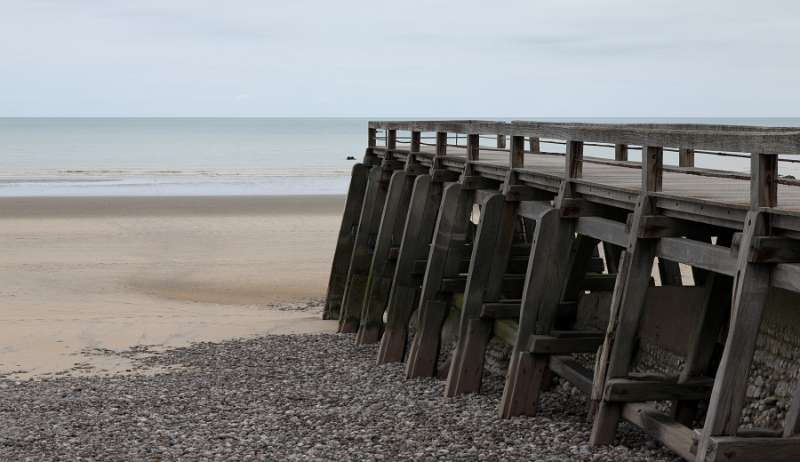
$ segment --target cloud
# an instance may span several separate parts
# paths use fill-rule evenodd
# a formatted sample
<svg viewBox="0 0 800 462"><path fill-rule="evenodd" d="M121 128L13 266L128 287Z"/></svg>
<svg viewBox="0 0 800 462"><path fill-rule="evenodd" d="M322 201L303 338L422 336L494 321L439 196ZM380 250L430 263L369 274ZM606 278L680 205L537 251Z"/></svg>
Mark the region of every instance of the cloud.
<svg viewBox="0 0 800 462"><path fill-rule="evenodd" d="M685 2L678 0L632 1L549 0L534 2L525 0L448 2L413 0L392 8L367 0L273 2L261 0L212 1L208 0L4 0L0 28L0 115L120 115L355 116L379 114L402 116L609 116L796 115L800 95L795 90L800 65L792 57L800 47L796 26L800 17L800 2L777 0L732 5L723 1Z"/></svg>

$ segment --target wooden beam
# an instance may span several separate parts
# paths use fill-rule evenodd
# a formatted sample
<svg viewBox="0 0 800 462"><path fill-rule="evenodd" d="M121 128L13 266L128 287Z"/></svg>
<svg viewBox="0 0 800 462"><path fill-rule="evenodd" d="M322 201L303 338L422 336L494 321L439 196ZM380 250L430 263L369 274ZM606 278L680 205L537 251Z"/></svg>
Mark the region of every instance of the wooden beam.
<svg viewBox="0 0 800 462"><path fill-rule="evenodd" d="M659 146L644 146L642 150L642 177L641 192L659 192L662 190L663 176L663 148Z"/></svg>
<svg viewBox="0 0 800 462"><path fill-rule="evenodd" d="M532 153L540 153L541 151L540 145L540 141L538 137L529 137L529 151Z"/></svg>
<svg viewBox="0 0 800 462"><path fill-rule="evenodd" d="M437 131L436 136L436 147L435 156L439 157L443 157L447 155L447 132Z"/></svg>
<svg viewBox="0 0 800 462"><path fill-rule="evenodd" d="M467 161L479 161L480 145L480 135L476 134L467 134L467 144L466 148L467 156Z"/></svg>
<svg viewBox="0 0 800 462"><path fill-rule="evenodd" d="M766 306L770 282L771 266L754 264L747 261L747 252L740 252L738 257L730 325L723 355L717 373L698 450L699 457L703 457L708 452L711 437L735 435L738 430L747 387L747 380L755 349L763 312ZM767 217L761 212L751 211L745 224L741 246L745 249L749 249L754 236L763 235L768 229Z"/></svg>
<svg viewBox="0 0 800 462"><path fill-rule="evenodd" d="M781 462L794 462L800 460L800 437L780 438L759 437L749 438L725 436L727 437L712 437L710 441L709 450L704 460L718 462L745 462L758 461Z"/></svg>
<svg viewBox="0 0 800 462"><path fill-rule="evenodd" d="M751 168L750 205L753 210L762 207L776 207L778 202L777 193L778 165L778 156L770 154L754 154L751 154Z"/></svg>
<svg viewBox="0 0 800 462"><path fill-rule="evenodd" d="M534 354L540 354L557 355L573 353L595 353L597 349L603 342L603 335L595 335L584 337L572 337L560 338L542 335L530 335L527 350Z"/></svg>
<svg viewBox="0 0 800 462"><path fill-rule="evenodd" d="M367 147L372 148L376 147L377 131L375 128L368 128L368 140Z"/></svg>
<svg viewBox="0 0 800 462"><path fill-rule="evenodd" d="M576 223L576 232L596 239L602 242L607 242L622 247L627 245L628 235L625 224L613 220L597 217L579 217Z"/></svg>
<svg viewBox="0 0 800 462"><path fill-rule="evenodd" d="M694 149L688 148L679 148L679 167L695 167L695 153Z"/></svg>
<svg viewBox="0 0 800 462"><path fill-rule="evenodd" d="M640 428L680 456L687 460L694 460L692 449L694 442L694 433L691 428L682 425L674 421L667 415L645 404L635 403L623 405L622 417Z"/></svg>
<svg viewBox="0 0 800 462"><path fill-rule="evenodd" d="M736 258L731 255L729 248L699 241L681 238L661 238L656 246L656 255L671 261L681 263L711 271L732 276L736 274Z"/></svg>
<svg viewBox="0 0 800 462"><path fill-rule="evenodd" d="M520 168L524 166L524 137L518 136L513 136L511 140L511 144L509 164L511 168Z"/></svg>
<svg viewBox="0 0 800 462"><path fill-rule="evenodd" d="M512 319L516 320L519 319L521 307L521 301L513 303L506 302L502 303L498 302L484 303L481 308L480 315L481 318L490 319Z"/></svg>
<svg viewBox="0 0 800 462"><path fill-rule="evenodd" d="M496 143L497 148L500 149L505 149L506 147L506 136L503 134L498 134L496 138L497 142Z"/></svg>
<svg viewBox="0 0 800 462"><path fill-rule="evenodd" d="M611 379L607 382L603 398L608 401L627 402L641 402L675 400L705 400L710 395L713 384L713 379L694 379L679 383L672 381L668 382L663 380L641 380L632 378Z"/></svg>
<svg viewBox="0 0 800 462"><path fill-rule="evenodd" d="M591 392L593 376L593 372L585 367L580 362L569 356L554 356L550 356L549 366L550 370L566 380L587 395Z"/></svg>
<svg viewBox="0 0 800 462"><path fill-rule="evenodd" d="M615 144L615 160L620 161L628 161L628 144Z"/></svg>
<svg viewBox="0 0 800 462"><path fill-rule="evenodd" d="M565 178L569 179L582 178L583 160L583 141L569 140L566 145L566 167Z"/></svg>
<svg viewBox="0 0 800 462"><path fill-rule="evenodd" d="M387 150L395 150L397 147L397 130L391 129L387 132L386 145Z"/></svg>
<svg viewBox="0 0 800 462"><path fill-rule="evenodd" d="M424 273L435 223L441 201L443 185L434 181L430 175L420 175L415 180L398 256L386 314L387 320L378 355L378 364L402 361L405 354L409 321L417 306L415 302L418 298L421 282L420 273ZM416 273L415 269L421 260L422 270Z"/></svg>
<svg viewBox="0 0 800 462"><path fill-rule="evenodd" d="M411 131L410 149L409 147L410 152L419 152L421 145L421 131Z"/></svg>

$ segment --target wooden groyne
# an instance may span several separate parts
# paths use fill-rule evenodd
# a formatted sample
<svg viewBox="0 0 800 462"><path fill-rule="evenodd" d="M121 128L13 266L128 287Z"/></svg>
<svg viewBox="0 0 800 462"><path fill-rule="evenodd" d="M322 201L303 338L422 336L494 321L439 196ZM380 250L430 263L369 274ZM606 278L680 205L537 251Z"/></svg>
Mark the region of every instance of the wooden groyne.
<svg viewBox="0 0 800 462"><path fill-rule="evenodd" d="M370 121L364 162L355 164L331 274L325 317L339 320L341 332L355 332L358 343L380 343L377 363L406 361L407 377L447 376L446 394L479 393L486 349L493 335L513 346L500 408L502 417L536 414L538 398L550 374L556 374L586 394L593 426L591 444L612 442L620 418L637 425L685 459L702 461L800 460L800 392L796 391L780 432L739 428L759 328L771 287L800 293L800 182L778 176L779 154L800 154L800 128L643 124L634 125L472 121ZM632 363L642 338L654 338L680 352L684 360L678 376L637 373ZM750 173L695 168L695 155L748 156ZM441 364L443 324L454 312L458 317L455 348ZM608 324L586 327L578 318L590 299ZM664 164L664 152L677 152L677 166ZM579 353L595 353L594 366L578 359ZM589 155L589 151L606 151L609 156ZM668 409L649 402L670 402ZM692 271L682 276L680 264Z"/></svg>

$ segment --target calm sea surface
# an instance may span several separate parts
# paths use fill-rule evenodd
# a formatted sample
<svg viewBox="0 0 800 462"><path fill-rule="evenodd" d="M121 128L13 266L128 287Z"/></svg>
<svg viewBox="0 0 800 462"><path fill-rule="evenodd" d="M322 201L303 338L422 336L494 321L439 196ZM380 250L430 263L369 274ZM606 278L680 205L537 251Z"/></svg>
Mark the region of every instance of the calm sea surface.
<svg viewBox="0 0 800 462"><path fill-rule="evenodd" d="M360 160L366 143L367 119L341 118L318 119L310 118L81 118L0 118L0 196L131 195L343 194L346 190L349 170L354 161L346 158L352 156ZM610 122L665 122L800 126L800 119L570 119L574 121ZM748 169L745 160L698 155L698 166L739 170ZM782 168L782 173L799 176L800 168ZM608 152L589 148L587 154L606 156ZM545 150L564 151L559 145L544 145ZM665 163L676 163L675 155L666 153Z"/></svg>

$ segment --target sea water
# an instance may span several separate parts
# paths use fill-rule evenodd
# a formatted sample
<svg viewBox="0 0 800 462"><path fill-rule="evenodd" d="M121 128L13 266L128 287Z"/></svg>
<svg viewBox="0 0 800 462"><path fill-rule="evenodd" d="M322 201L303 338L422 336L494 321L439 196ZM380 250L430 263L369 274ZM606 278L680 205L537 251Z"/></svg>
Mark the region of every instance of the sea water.
<svg viewBox="0 0 800 462"><path fill-rule="evenodd" d="M368 119L348 118L0 118L0 196L67 196L160 195L261 195L342 194L346 192L351 166L364 156ZM568 119L574 121L624 123L649 122L800 126L800 119L709 118L705 119ZM697 166L747 172L748 160L697 154ZM587 147L586 155L609 156L608 150ZM797 175L800 169L790 165L782 166L781 173ZM665 153L665 164L677 163L677 153ZM564 148L557 145L542 145L543 149L557 151ZM631 150L631 160L637 159L637 153ZM561 121L567 119L535 119Z"/></svg>

